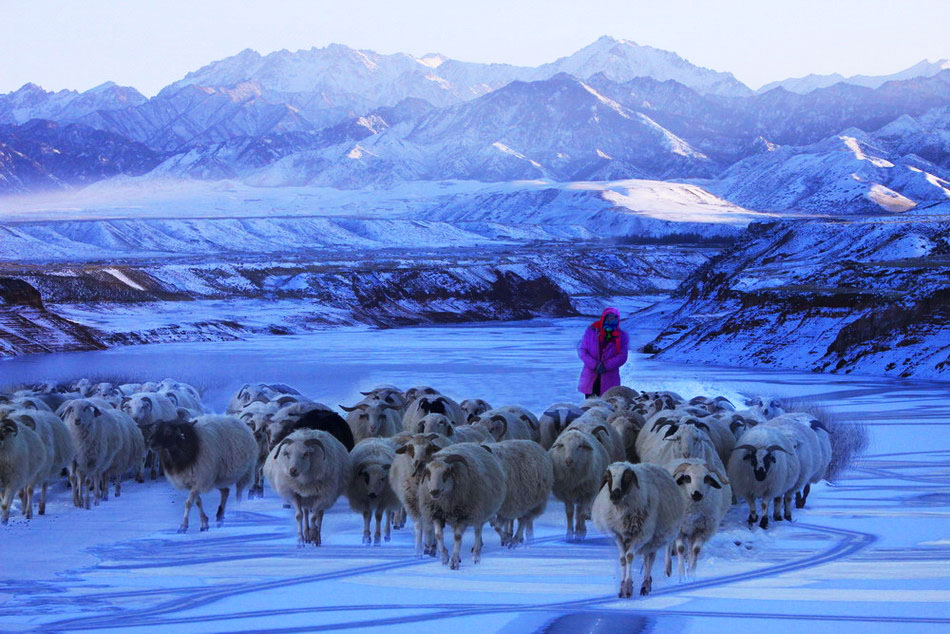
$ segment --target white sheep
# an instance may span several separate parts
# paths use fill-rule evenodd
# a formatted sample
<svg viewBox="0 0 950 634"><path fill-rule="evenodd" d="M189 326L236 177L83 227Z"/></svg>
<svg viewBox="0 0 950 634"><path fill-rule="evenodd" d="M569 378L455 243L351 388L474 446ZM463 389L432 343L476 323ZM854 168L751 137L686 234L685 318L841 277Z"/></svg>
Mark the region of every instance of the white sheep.
<svg viewBox="0 0 950 634"><path fill-rule="evenodd" d="M438 395L423 394L409 403L403 416L402 430L413 432L417 429L418 423L425 415L432 413L440 413L446 415L454 425L463 425L468 422L466 417L458 403L446 396L438 394Z"/></svg>
<svg viewBox="0 0 950 634"><path fill-rule="evenodd" d="M677 459L697 458L722 471L724 467L708 432L709 426L691 417L673 419L664 417L654 418L639 432L636 443L636 449L641 461L663 466Z"/></svg>
<svg viewBox="0 0 950 634"><path fill-rule="evenodd" d="M426 466L420 488L420 507L424 520L432 524L442 561L454 570L459 569L461 560L461 543L464 532L469 525L474 528L475 537L472 553L473 564L479 563L483 544L482 535L483 525L496 515L505 500L507 490L504 471L498 459L476 443L459 443L438 451ZM444 525L452 526L454 537L454 546L450 557L444 542Z"/></svg>
<svg viewBox="0 0 950 634"><path fill-rule="evenodd" d="M761 427L778 429L786 434L792 441L793 447L799 466L798 475L787 492L783 495L784 507L784 514L780 513L777 506L773 510L773 519L778 522L783 518L788 521L792 520L793 497L801 498L805 488L813 481L820 480L822 474L821 465L822 456L818 438L816 433L809 425L801 424L796 420L781 415L764 422Z"/></svg>
<svg viewBox="0 0 950 634"><path fill-rule="evenodd" d="M479 414L492 409L491 405L487 402L481 399L466 399L459 404L466 418L466 421L470 423L476 419Z"/></svg>
<svg viewBox="0 0 950 634"><path fill-rule="evenodd" d="M396 447L395 452L396 456L390 471L390 482L405 511L412 520L414 525L416 556L435 555L434 545L431 525L424 521L420 505L420 485L425 467L435 453L452 444L447 438L435 433L413 435Z"/></svg>
<svg viewBox="0 0 950 634"><path fill-rule="evenodd" d="M146 464L150 469L150 476L152 480L156 479L159 473L159 461L156 454L148 448L150 437L155 425L161 422L172 421L179 419L179 411L170 398L163 394L155 392L137 392L123 398L120 409L135 421L143 437L146 447Z"/></svg>
<svg viewBox="0 0 950 634"><path fill-rule="evenodd" d="M441 392L430 386L415 386L405 391L403 395L407 406L421 396L437 396L441 394Z"/></svg>
<svg viewBox="0 0 950 634"><path fill-rule="evenodd" d="M672 477L663 469L655 465L618 462L610 465L603 477L603 484L592 506L594 521L600 530L615 540L619 553L621 565L621 578L618 596L625 599L632 596L632 563L636 554L642 555L644 577L640 590L641 595L648 595L652 589L652 571L657 551L665 547L678 534L685 510L685 503Z"/></svg>
<svg viewBox="0 0 950 634"><path fill-rule="evenodd" d="M571 429L563 432L548 451L554 468L554 482L552 488L555 497L564 503L567 525L566 540L583 539L586 535L586 519L590 518L591 504L601 485L601 479L609 461L607 452L596 438L581 430Z"/></svg>
<svg viewBox="0 0 950 634"><path fill-rule="evenodd" d="M74 399L63 404L56 413L66 425L72 438L75 454L70 469L70 478L73 488L73 500L75 505L87 509L91 508L91 502L98 504L106 492L103 486L105 475L113 466L116 456L122 448L123 438L120 429L111 416L112 409L108 408L103 401L96 399Z"/></svg>
<svg viewBox="0 0 950 634"><path fill-rule="evenodd" d="M378 398L368 397L351 407L340 405L341 409L347 412L346 421L352 432L355 442L359 442L367 438L378 437L391 437L398 431L403 429L400 405Z"/></svg>
<svg viewBox="0 0 950 634"><path fill-rule="evenodd" d="M616 430L620 437L624 448L625 458L628 462L636 463L640 461L639 457L636 451L636 443L637 437L645 422L644 418L640 414L630 411L620 411L608 419L608 423Z"/></svg>
<svg viewBox="0 0 950 634"><path fill-rule="evenodd" d="M48 484L58 480L63 469L67 467L72 461L75 453L72 438L67 427L60 418L51 412L39 410L19 410L8 414L8 418L12 419L20 425L33 429L43 442L47 449L48 459L46 470L39 479L38 483L41 487L41 492L38 508L39 515L45 515Z"/></svg>
<svg viewBox="0 0 950 634"><path fill-rule="evenodd" d="M773 500L776 509L798 478L799 463L794 451L793 442L785 433L777 429L758 426L747 431L741 436L728 464L727 474L735 496L739 499L745 499L749 506L748 524L751 526L759 519L755 501L761 501L762 516L759 526L764 529L768 526L768 506Z"/></svg>
<svg viewBox="0 0 950 634"><path fill-rule="evenodd" d="M197 504L201 521L200 531L208 531L208 517L204 512L200 495L216 488L220 493L220 502L216 515L217 526L223 525L226 504L232 487L236 489L237 500L241 501L242 491L253 481L258 447L252 433L244 423L231 416L205 415L193 420L159 423L153 433L150 444L159 454L167 479L176 488L189 491L179 532L187 532L191 505Z"/></svg>
<svg viewBox="0 0 950 634"><path fill-rule="evenodd" d="M493 454L500 462L505 472L507 491L504 501L491 523L501 538L501 545L513 548L523 543L526 536L529 540L533 538L533 520L543 513L552 489L554 476L551 458L547 451L535 441L521 440L508 440L503 442L482 445L483 448ZM514 520L518 521L517 531L514 530Z"/></svg>
<svg viewBox="0 0 950 634"><path fill-rule="evenodd" d="M121 411L114 409L108 412L114 424L121 439L121 445L114 458L111 467L104 473L104 499L108 500L108 484L110 477L115 479L115 496L120 497L122 479L128 473L132 473L137 482L144 482L144 465L146 454L146 448L143 435L135 421L127 414Z"/></svg>
<svg viewBox="0 0 950 634"><path fill-rule="evenodd" d="M579 429L592 435L602 444L608 455L608 461L612 462L625 461L626 451L621 437L615 428L606 422L594 417L588 417L585 415L571 423L567 429Z"/></svg>
<svg viewBox="0 0 950 634"><path fill-rule="evenodd" d="M680 576L684 571L684 565L688 560L688 570L695 573L698 557L703 547L719 529L722 519L732 505L732 490L728 481L721 473L710 469L708 465L698 459L685 459L665 465L682 493L685 504L685 515L678 534L666 552L665 571L668 577L672 572L672 556L674 552L678 557Z"/></svg>
<svg viewBox="0 0 950 634"><path fill-rule="evenodd" d="M400 507L400 503L390 483L390 471L395 458L393 443L387 438L368 438L359 442L350 453L352 475L346 490L346 495L352 510L362 514L364 522L363 543L368 544L380 545L382 520L385 513L385 541L390 541L392 516ZM376 521L375 532L370 537L370 525L373 514Z"/></svg>
<svg viewBox="0 0 950 634"><path fill-rule="evenodd" d="M507 409L498 408L481 413L470 426L481 427L488 431L496 441L519 439L531 440L535 437L528 423L523 420L520 415Z"/></svg>
<svg viewBox="0 0 950 634"><path fill-rule="evenodd" d="M572 422L583 415L584 411L577 406L569 403L557 403L548 407L541 416L539 420L540 432L540 443L545 449L549 449L554 443L559 434Z"/></svg>
<svg viewBox="0 0 950 634"><path fill-rule="evenodd" d="M319 547L322 543L322 528L324 512L333 505L344 492L350 480L351 474L350 458L345 447L329 433L320 430L300 429L281 440L268 456L263 469L268 481L278 494L294 506L298 531L298 544L302 546L309 543Z"/></svg>
<svg viewBox="0 0 950 634"><path fill-rule="evenodd" d="M538 418L530 411L526 408L519 405L507 405L495 409L495 411L502 412L507 412L516 416L526 425L532 440L539 443L541 439L540 430L540 424Z"/></svg>
<svg viewBox="0 0 950 634"><path fill-rule="evenodd" d="M21 425L8 418L0 419L0 523L7 525L13 498L19 492L21 500L23 513L27 519L32 519L32 502L33 488L38 481L43 478L48 467L48 452L39 435L25 425Z"/></svg>

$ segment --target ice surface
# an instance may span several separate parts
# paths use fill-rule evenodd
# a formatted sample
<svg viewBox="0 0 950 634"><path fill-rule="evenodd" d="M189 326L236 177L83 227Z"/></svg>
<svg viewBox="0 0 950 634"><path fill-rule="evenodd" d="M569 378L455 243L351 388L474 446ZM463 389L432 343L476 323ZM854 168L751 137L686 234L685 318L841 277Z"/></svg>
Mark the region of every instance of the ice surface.
<svg viewBox="0 0 950 634"><path fill-rule="evenodd" d="M735 509L701 558L696 579L665 579L657 565L654 594L647 599L616 600L615 546L595 533L578 545L563 542L563 513L555 501L537 524L536 543L516 551L502 551L489 530L482 564L471 565L467 534L461 571L449 571L433 560L413 558L410 533L395 530L393 542L377 548L360 546L361 522L341 500L325 521L325 545L317 549L297 550L291 514L272 495L231 507L226 525L206 533L175 534L184 496L163 482L125 485L122 496L86 513L69 506L67 492L57 487L47 516L26 522L18 516L0 532L0 630L104 630L182 632L292 628L421 631L622 631L695 632L722 631L862 631L927 630L950 625L950 534L945 530L950 513L950 451L945 430L950 422L946 383L673 364L634 354L623 370L624 383L646 389L672 389L687 397L697 394L811 396L821 400L835 415L853 417L869 426L872 447L837 484L817 486L806 510L764 532L743 527L744 509ZM577 398L575 342L589 320L575 319L502 324L385 330L343 328L297 337L267 337L227 344L169 344L54 355L33 355L0 362L0 383L72 376L177 377L202 387L207 404L220 411L239 384L254 380L283 381L331 405L354 402L360 389L382 382L408 386L429 382L458 397L484 397L494 404L521 403L536 411L554 401ZM653 338L645 321L630 326L635 344Z"/></svg>

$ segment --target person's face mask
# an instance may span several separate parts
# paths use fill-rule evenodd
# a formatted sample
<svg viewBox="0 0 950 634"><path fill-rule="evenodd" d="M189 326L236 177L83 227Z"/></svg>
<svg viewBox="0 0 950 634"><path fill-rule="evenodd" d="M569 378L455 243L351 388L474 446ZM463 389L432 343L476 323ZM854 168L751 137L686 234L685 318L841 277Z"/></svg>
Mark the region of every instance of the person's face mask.
<svg viewBox="0 0 950 634"><path fill-rule="evenodd" d="M604 329L608 331L612 331L616 329L619 321L614 318L613 319L605 320L604 323Z"/></svg>

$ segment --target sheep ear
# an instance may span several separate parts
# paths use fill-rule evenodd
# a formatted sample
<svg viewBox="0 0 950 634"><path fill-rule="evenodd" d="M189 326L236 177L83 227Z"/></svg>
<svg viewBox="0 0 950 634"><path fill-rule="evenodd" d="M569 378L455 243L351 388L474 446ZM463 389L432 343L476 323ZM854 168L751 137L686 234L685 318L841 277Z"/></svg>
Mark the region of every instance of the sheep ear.
<svg viewBox="0 0 950 634"><path fill-rule="evenodd" d="M454 429L451 425L451 424L447 427L445 436L446 435L447 437L451 437L455 434Z"/></svg>
<svg viewBox="0 0 950 634"><path fill-rule="evenodd" d="M434 432L430 432L432 433L426 434L425 438L430 442L437 439L439 436L439 434Z"/></svg>
<svg viewBox="0 0 950 634"><path fill-rule="evenodd" d="M34 430L36 429L36 423L33 417L27 414L23 414L18 417L19 422Z"/></svg>
<svg viewBox="0 0 950 634"><path fill-rule="evenodd" d="M0 427L3 431L5 435L11 432L14 437L18 434L18 429L17 425L13 422L5 419Z"/></svg>
<svg viewBox="0 0 950 634"><path fill-rule="evenodd" d="M187 420L191 417L191 413L185 408L176 408L176 414L178 419Z"/></svg>
<svg viewBox="0 0 950 634"><path fill-rule="evenodd" d="M604 425L599 425L592 430L590 433L596 437L599 432L602 433L610 435L607 429Z"/></svg>
<svg viewBox="0 0 950 634"><path fill-rule="evenodd" d="M679 425L675 424L670 424L669 428L665 434L664 433L664 438L668 438L677 432L679 428Z"/></svg>
<svg viewBox="0 0 950 634"><path fill-rule="evenodd" d="M706 475L704 478L704 482L714 488L718 489L722 488L721 484L713 477L710 475Z"/></svg>
<svg viewBox="0 0 950 634"><path fill-rule="evenodd" d="M608 469L604 474L601 483L600 488L602 488L606 485L609 491L612 487L612 472Z"/></svg>
<svg viewBox="0 0 950 634"><path fill-rule="evenodd" d="M621 484L621 491L625 494L629 489L632 484L638 488L639 488L639 481L637 475L633 470L628 468L623 473Z"/></svg>
<svg viewBox="0 0 950 634"><path fill-rule="evenodd" d="M405 454L409 452L409 448L412 446L408 444L406 444L398 447L393 451L397 454ZM412 453L409 454L412 455Z"/></svg>
<svg viewBox="0 0 950 634"><path fill-rule="evenodd" d="M94 406L93 409L93 413L95 417L100 417L102 414L101 410L97 407Z"/></svg>
<svg viewBox="0 0 950 634"><path fill-rule="evenodd" d="M536 430L538 429L538 424L530 417L526 415L522 414L520 417L522 421L526 423L531 429Z"/></svg>
<svg viewBox="0 0 950 634"><path fill-rule="evenodd" d="M483 444L480 445L480 447L484 449L490 453L493 453L491 448L487 445Z"/></svg>
<svg viewBox="0 0 950 634"><path fill-rule="evenodd" d="M309 439L304 442L305 446L310 447L319 447L322 452L326 455L326 448L322 440L314 438L315 439Z"/></svg>

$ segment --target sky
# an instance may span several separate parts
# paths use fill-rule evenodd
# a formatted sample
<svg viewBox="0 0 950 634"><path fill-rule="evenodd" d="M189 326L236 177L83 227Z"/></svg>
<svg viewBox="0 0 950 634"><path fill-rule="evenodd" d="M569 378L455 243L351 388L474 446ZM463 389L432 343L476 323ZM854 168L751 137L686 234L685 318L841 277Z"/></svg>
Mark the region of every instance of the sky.
<svg viewBox="0 0 950 634"><path fill-rule="evenodd" d="M434 52L465 61L498 62L535 66L571 54L604 34L675 52L694 64L731 73L752 88L777 80L810 74L891 74L921 61L950 57L950 0L750 0L547 0L528 3L516 0L480 0L472 3L453 0L361 0L357 3L320 0L123 0L0 0L0 93L12 91L30 81L52 91L67 88L84 90L109 80L135 87L148 96L199 67L251 47L264 55L275 50L320 47L335 42L385 53L405 52L418 55Z"/></svg>

